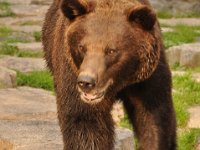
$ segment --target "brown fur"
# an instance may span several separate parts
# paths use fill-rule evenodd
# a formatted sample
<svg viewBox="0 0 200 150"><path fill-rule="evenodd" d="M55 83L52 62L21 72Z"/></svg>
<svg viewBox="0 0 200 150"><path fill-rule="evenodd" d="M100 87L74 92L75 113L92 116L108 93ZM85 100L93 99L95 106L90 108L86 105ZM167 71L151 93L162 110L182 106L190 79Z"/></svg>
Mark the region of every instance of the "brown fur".
<svg viewBox="0 0 200 150"><path fill-rule="evenodd" d="M46 62L48 67L51 71L54 78L54 83L57 99L57 106L59 123L63 136L64 150L111 150L114 146L114 125L110 113L112 106L116 99L120 98L123 102L135 131L136 135L139 140L140 150L176 150L176 123L171 94L171 75L166 61L161 37L160 28L155 14L147 0L62 0L55 0L47 13L43 29L43 42ZM84 102L80 97L80 92L77 87L77 78L82 71L89 71L94 75L96 82L96 87L89 93L94 93L106 88L106 92L103 100L92 105Z"/></svg>

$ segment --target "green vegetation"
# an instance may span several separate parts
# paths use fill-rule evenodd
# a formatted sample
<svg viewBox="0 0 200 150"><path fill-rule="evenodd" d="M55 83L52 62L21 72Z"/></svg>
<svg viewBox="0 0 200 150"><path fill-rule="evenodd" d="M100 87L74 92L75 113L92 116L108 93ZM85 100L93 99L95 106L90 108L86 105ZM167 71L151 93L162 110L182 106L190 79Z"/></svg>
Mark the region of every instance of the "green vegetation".
<svg viewBox="0 0 200 150"><path fill-rule="evenodd" d="M33 35L35 39L35 41L39 41L37 42L41 41L41 32L34 32Z"/></svg>
<svg viewBox="0 0 200 150"><path fill-rule="evenodd" d="M200 135L200 129L190 129L192 130L187 130L180 133L179 136L178 140L179 150L193 150L195 147L198 139Z"/></svg>
<svg viewBox="0 0 200 150"><path fill-rule="evenodd" d="M190 43L195 42L196 38L196 37L200 36L200 33L196 31L200 30L200 26L191 26L189 27L185 25L178 25L173 28L174 30L174 32L169 32L163 33L164 43L166 48L168 48L172 46L178 45L186 43Z"/></svg>
<svg viewBox="0 0 200 150"><path fill-rule="evenodd" d="M179 127L185 127L188 121L189 114L187 113L187 109L191 106L193 105L200 104L200 84L191 79L192 78L190 73L187 74L182 76L175 75L173 78L173 90L174 88L173 97L174 102L177 118L177 123Z"/></svg>
<svg viewBox="0 0 200 150"><path fill-rule="evenodd" d="M0 45L0 54L3 55L7 55L21 57L37 57L35 58L39 57L43 57L43 52L35 52L21 51L15 46L9 45L6 43L4 43Z"/></svg>
<svg viewBox="0 0 200 150"><path fill-rule="evenodd" d="M6 27L0 27L0 38L6 37L10 35L12 32L12 30L10 28Z"/></svg>
<svg viewBox="0 0 200 150"><path fill-rule="evenodd" d="M21 25L23 26L28 25L38 25L39 24L38 21L27 21L20 24Z"/></svg>
<svg viewBox="0 0 200 150"><path fill-rule="evenodd" d="M194 17L195 18L199 18L200 17L200 13L191 12L183 13L172 13L168 11L161 11L161 10L157 12L157 16L160 18L166 19L173 18L190 18Z"/></svg>
<svg viewBox="0 0 200 150"><path fill-rule="evenodd" d="M35 71L33 72L28 73L24 73L18 72L17 75L17 85L20 86L29 86L31 87L40 88L48 90L53 91L54 87L53 89L53 80L51 74L47 71Z"/></svg>
<svg viewBox="0 0 200 150"><path fill-rule="evenodd" d="M5 17L12 16L16 15L11 11L10 7L10 4L7 2L0 2L0 17Z"/></svg>

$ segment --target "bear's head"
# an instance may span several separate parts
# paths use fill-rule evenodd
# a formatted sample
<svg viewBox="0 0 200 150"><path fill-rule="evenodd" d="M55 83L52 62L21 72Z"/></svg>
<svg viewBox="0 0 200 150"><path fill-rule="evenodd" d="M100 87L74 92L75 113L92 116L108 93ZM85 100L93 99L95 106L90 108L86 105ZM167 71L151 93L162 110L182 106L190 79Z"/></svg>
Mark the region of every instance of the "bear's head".
<svg viewBox="0 0 200 150"><path fill-rule="evenodd" d="M77 86L80 93L80 96L83 101L90 104L96 104L103 100L108 95L116 94L125 87L135 83L143 81L150 77L154 71L159 61L160 53L159 34L156 32L159 32L155 14L151 7L143 4L135 0L61 0L60 7L69 24L67 31L65 34L65 42L67 46L67 50L74 63L77 74Z"/></svg>

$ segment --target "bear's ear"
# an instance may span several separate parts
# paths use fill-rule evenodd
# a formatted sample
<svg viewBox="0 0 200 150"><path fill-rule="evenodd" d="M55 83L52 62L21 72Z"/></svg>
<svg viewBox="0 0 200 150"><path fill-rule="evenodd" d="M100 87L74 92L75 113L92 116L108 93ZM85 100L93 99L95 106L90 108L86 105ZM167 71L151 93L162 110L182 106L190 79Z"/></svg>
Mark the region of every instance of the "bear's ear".
<svg viewBox="0 0 200 150"><path fill-rule="evenodd" d="M146 30L151 30L153 27L156 21L156 15L154 11L150 8L147 6L139 6L141 7L134 8L129 11L128 16L129 21L133 22L133 21L139 24Z"/></svg>
<svg viewBox="0 0 200 150"><path fill-rule="evenodd" d="M83 15L90 12L94 7L94 3L90 0L61 0L60 7L65 16L70 20L72 20L79 16Z"/></svg>

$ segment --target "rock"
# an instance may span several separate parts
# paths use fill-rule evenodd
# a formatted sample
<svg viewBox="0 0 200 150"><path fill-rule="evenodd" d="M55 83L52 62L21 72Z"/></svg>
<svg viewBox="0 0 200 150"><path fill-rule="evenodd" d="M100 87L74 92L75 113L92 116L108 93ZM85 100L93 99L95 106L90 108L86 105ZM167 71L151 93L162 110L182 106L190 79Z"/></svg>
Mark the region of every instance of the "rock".
<svg viewBox="0 0 200 150"><path fill-rule="evenodd" d="M2 66L7 67L7 68L16 70L21 72L25 72L38 71L46 70L46 64L44 60L45 59L39 58L22 58L7 56L0 58L0 66Z"/></svg>
<svg viewBox="0 0 200 150"><path fill-rule="evenodd" d="M26 17L13 17L15 18L11 17L4 17L0 18L0 24L3 25L9 26L14 25L28 25L26 24L33 25L38 25L42 26L44 18L44 16L28 16Z"/></svg>
<svg viewBox="0 0 200 150"><path fill-rule="evenodd" d="M117 123L117 126L124 117L124 115L123 104L119 102L118 102L114 104L113 107L112 112L111 110L112 117L116 125Z"/></svg>
<svg viewBox="0 0 200 150"><path fill-rule="evenodd" d="M192 108L188 109L188 111L190 114L190 118L188 123L188 127L191 128L200 128L200 106L193 106L195 107L190 107Z"/></svg>
<svg viewBox="0 0 200 150"><path fill-rule="evenodd" d="M62 139L59 127L57 121L58 120L51 120L47 121L39 120L17 120L13 121L9 120L1 120L0 123L0 131L1 135L0 140L2 139L7 141L12 144L15 150L62 150L63 148Z"/></svg>
<svg viewBox="0 0 200 150"><path fill-rule="evenodd" d="M55 119L57 118L56 111L56 101L55 96L52 95L51 92L46 91L41 89L37 89L28 87L18 87L20 88L12 89L4 89L0 90L0 99L3 103L0 104L0 120L38 120Z"/></svg>
<svg viewBox="0 0 200 150"><path fill-rule="evenodd" d="M190 44L185 44L178 46L174 46L165 51L167 52L166 53L167 59L170 65L172 65L179 62L180 66L191 67L196 67L200 66L200 43L192 43Z"/></svg>
<svg viewBox="0 0 200 150"><path fill-rule="evenodd" d="M200 73L194 73L192 76L192 77L196 82L200 83Z"/></svg>
<svg viewBox="0 0 200 150"><path fill-rule="evenodd" d="M163 24L171 26L174 26L182 24L184 25L191 26L200 26L200 19L198 18L172 18L170 19L159 19L159 21L162 25Z"/></svg>
<svg viewBox="0 0 200 150"><path fill-rule="evenodd" d="M162 27L161 30L163 32L173 32L174 30L172 28L168 27Z"/></svg>
<svg viewBox="0 0 200 150"><path fill-rule="evenodd" d="M128 129L121 128L117 128L115 132L116 132L116 140L117 138L115 146L115 150L134 150L133 135L132 131L131 131Z"/></svg>
<svg viewBox="0 0 200 150"><path fill-rule="evenodd" d="M30 34L23 32L12 32L10 36L6 39L4 40L10 40L17 41L15 40L22 42L31 42L35 41L35 38Z"/></svg>
<svg viewBox="0 0 200 150"><path fill-rule="evenodd" d="M20 26L16 26L12 25L14 26L10 26L11 29L15 31L22 32L30 33L35 32L41 32L42 28L41 30L41 26L35 25L28 25Z"/></svg>
<svg viewBox="0 0 200 150"><path fill-rule="evenodd" d="M170 64L168 65L172 65L171 66L175 64L180 62L181 48L179 46L175 46L173 47L172 47L168 49L165 51L168 63Z"/></svg>
<svg viewBox="0 0 200 150"><path fill-rule="evenodd" d="M0 66L0 88L9 88L16 87L16 72L14 71Z"/></svg>
<svg viewBox="0 0 200 150"><path fill-rule="evenodd" d="M183 15L183 11L185 13L190 13L194 12L196 13L200 13L200 1L198 0L150 0L151 3L156 10L163 11L167 11L173 14L178 14L182 13Z"/></svg>
<svg viewBox="0 0 200 150"><path fill-rule="evenodd" d="M21 50L19 51L24 51L37 52L41 52L43 48L41 43L39 42L36 42L32 43L15 43L9 44L9 45L17 47L17 49Z"/></svg>
<svg viewBox="0 0 200 150"><path fill-rule="evenodd" d="M47 11L49 7L50 6L44 5L11 5L11 11L17 16L22 16L20 17L24 16L22 17L27 16L44 16L44 15Z"/></svg>

